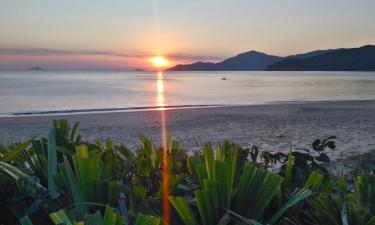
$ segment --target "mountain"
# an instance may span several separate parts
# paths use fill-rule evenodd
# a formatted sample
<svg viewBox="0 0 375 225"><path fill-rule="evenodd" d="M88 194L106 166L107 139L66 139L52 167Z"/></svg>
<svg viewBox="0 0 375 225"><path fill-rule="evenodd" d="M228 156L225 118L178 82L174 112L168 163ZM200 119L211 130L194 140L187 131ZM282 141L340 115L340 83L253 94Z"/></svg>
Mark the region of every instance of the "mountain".
<svg viewBox="0 0 375 225"><path fill-rule="evenodd" d="M268 66L284 58L282 57L274 56L255 51L251 51L242 53L218 63L202 62L198 62L190 64L180 64L168 69L168 71L212 71L216 70L220 71L231 70L264 70Z"/></svg>
<svg viewBox="0 0 375 225"><path fill-rule="evenodd" d="M29 68L29 71L40 71L44 70L44 69L38 66L34 66L36 67Z"/></svg>
<svg viewBox="0 0 375 225"><path fill-rule="evenodd" d="M255 51L251 51L242 53L218 63L206 62L198 62L190 64L180 64L168 69L168 71L226 71L230 70L235 71L241 70L245 71L248 70L293 71L317 71L321 70L336 71L348 71L352 70L365 71L375 71L375 46L371 45L367 45L362 47L345 49L345 48L336 49L320 50L283 57L275 56Z"/></svg>
<svg viewBox="0 0 375 225"><path fill-rule="evenodd" d="M286 59L295 58L302 59L311 57L324 54L335 51L340 50L338 49L329 49L325 50L317 50L305 53L293 55L288 56L283 59Z"/></svg>
<svg viewBox="0 0 375 225"><path fill-rule="evenodd" d="M269 65L276 62L281 60L282 58L283 57L274 56L255 51L248 51L250 52L243 53L227 59L219 63L217 63L216 67L220 70L263 70Z"/></svg>
<svg viewBox="0 0 375 225"><path fill-rule="evenodd" d="M180 64L166 70L171 71L208 71L215 70L215 63L205 62L195 62L197 63L187 64Z"/></svg>
<svg viewBox="0 0 375 225"><path fill-rule="evenodd" d="M334 50L327 53L317 55L305 58L291 58L285 59L268 66L265 70L274 71L375 71L375 45L367 45L362 47L357 48L343 49Z"/></svg>

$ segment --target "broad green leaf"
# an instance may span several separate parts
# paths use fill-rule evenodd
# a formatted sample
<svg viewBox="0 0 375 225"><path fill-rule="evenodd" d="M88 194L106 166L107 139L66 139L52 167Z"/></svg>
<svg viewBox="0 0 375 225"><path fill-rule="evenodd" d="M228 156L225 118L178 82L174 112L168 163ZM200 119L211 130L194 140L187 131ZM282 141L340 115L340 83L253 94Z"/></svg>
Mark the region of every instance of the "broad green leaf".
<svg viewBox="0 0 375 225"><path fill-rule="evenodd" d="M282 178L276 174L257 168L254 165L246 164L242 175L240 179L240 182L238 190L234 200L232 204L233 206L233 211L243 216L257 220L262 214L270 202L274 195L280 188Z"/></svg>
<svg viewBox="0 0 375 225"><path fill-rule="evenodd" d="M287 187L289 186L292 180L293 170L293 158L292 149L290 149L288 156L288 157L285 173L284 182L284 186Z"/></svg>
<svg viewBox="0 0 375 225"><path fill-rule="evenodd" d="M4 162L0 162L0 168L8 174L13 178L16 180L18 180L22 178L28 178L29 176L20 170L18 168Z"/></svg>
<svg viewBox="0 0 375 225"><path fill-rule="evenodd" d="M313 191L318 190L323 181L324 177L322 174L317 171L313 171L310 175L306 182L305 183L304 188L309 189Z"/></svg>
<svg viewBox="0 0 375 225"><path fill-rule="evenodd" d="M21 224L22 225L33 225L33 224L28 216L27 215L23 217L19 220Z"/></svg>
<svg viewBox="0 0 375 225"><path fill-rule="evenodd" d="M169 199L171 203L174 207L180 216L183 221L184 221L185 225L197 225L200 223L198 223L192 210L187 203L186 200L181 197L176 197L170 196Z"/></svg>
<svg viewBox="0 0 375 225"><path fill-rule="evenodd" d="M77 132L79 128L79 124L77 121L74 125L72 130L71 131L69 139L71 142L77 141L75 139Z"/></svg>
<svg viewBox="0 0 375 225"><path fill-rule="evenodd" d="M116 223L117 216L116 213L114 213L112 208L108 207L106 207L104 218L104 222L103 225L115 225Z"/></svg>
<svg viewBox="0 0 375 225"><path fill-rule="evenodd" d="M306 189L302 189L296 194L284 205L274 214L268 222L267 224L271 225L276 223L281 217L285 212L285 211L291 207L292 207L312 195L312 193L311 191Z"/></svg>
<svg viewBox="0 0 375 225"><path fill-rule="evenodd" d="M255 220L246 218L238 214L233 211L229 210L226 211L230 214L230 215L233 220L238 222L239 224L244 225L263 225L263 224Z"/></svg>
<svg viewBox="0 0 375 225"><path fill-rule="evenodd" d="M1 160L1 161L5 162L9 162L13 160L18 156L32 143L32 139L29 140L21 144L14 149L12 149L12 151L5 155Z"/></svg>
<svg viewBox="0 0 375 225"><path fill-rule="evenodd" d="M57 171L57 159L56 146L55 133L55 129L52 129L49 135L48 140L48 190L51 192L55 192L56 190L55 178Z"/></svg>
<svg viewBox="0 0 375 225"><path fill-rule="evenodd" d="M51 213L50 216L51 220L55 223L54 224L58 225L62 224L67 225L73 225L73 223L66 214L64 210L60 210L54 213Z"/></svg>
<svg viewBox="0 0 375 225"><path fill-rule="evenodd" d="M137 216L136 220L134 224L135 225L159 225L160 223L160 219L152 216L142 215L144 214L139 213Z"/></svg>

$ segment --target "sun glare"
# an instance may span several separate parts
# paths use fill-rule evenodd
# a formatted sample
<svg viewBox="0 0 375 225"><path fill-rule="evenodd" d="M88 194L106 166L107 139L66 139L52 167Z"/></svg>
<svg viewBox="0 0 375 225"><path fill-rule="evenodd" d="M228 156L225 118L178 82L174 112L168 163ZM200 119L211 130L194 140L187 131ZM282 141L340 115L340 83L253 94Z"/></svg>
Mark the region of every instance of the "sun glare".
<svg viewBox="0 0 375 225"><path fill-rule="evenodd" d="M160 68L168 66L170 63L170 61L163 56L156 56L151 58L149 59L151 60L149 60L154 67L156 67Z"/></svg>

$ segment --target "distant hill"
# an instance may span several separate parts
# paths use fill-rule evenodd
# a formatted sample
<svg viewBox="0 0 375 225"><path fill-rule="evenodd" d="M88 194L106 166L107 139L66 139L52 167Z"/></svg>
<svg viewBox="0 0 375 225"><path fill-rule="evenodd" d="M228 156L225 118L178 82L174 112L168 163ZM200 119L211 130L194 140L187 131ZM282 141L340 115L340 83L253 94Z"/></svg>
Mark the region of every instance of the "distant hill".
<svg viewBox="0 0 375 225"><path fill-rule="evenodd" d="M276 62L281 60L283 58L281 57L275 56L255 51L250 51L248 52L239 54L239 55L229 58L221 62L216 65L217 66L219 70L263 70L269 65Z"/></svg>
<svg viewBox="0 0 375 225"><path fill-rule="evenodd" d="M216 70L220 71L229 70L264 70L267 66L272 64L284 58L282 57L274 56L255 51L250 51L248 52L242 53L218 63L203 62L199 62L188 64L183 65L181 64L168 69L168 71L212 71Z"/></svg>
<svg viewBox="0 0 375 225"><path fill-rule="evenodd" d="M275 56L255 51L251 51L242 53L218 63L206 62L198 62L190 64L180 64L168 69L168 71L215 71L262 70L278 71L281 70L288 71L319 70L344 71L348 70L369 71L375 71L375 46L367 45L362 47L346 49L342 48L338 49L318 50L300 54L292 55L284 57Z"/></svg>
<svg viewBox="0 0 375 225"><path fill-rule="evenodd" d="M205 62L195 62L197 63L187 64L180 64L166 70L171 71L208 71L215 70L215 63Z"/></svg>
<svg viewBox="0 0 375 225"><path fill-rule="evenodd" d="M291 55L283 58L286 59L295 58L302 59L311 57L324 54L335 51L340 50L338 49L330 49L326 50L317 50L305 53L293 55Z"/></svg>
<svg viewBox="0 0 375 225"><path fill-rule="evenodd" d="M362 47L357 48L343 49L334 50L327 53L313 56L305 58L291 58L280 61L268 66L266 70L275 71L375 71L375 46L371 45L367 45Z"/></svg>
<svg viewBox="0 0 375 225"><path fill-rule="evenodd" d="M36 67L29 68L29 71L41 71L45 69L38 66L34 66Z"/></svg>

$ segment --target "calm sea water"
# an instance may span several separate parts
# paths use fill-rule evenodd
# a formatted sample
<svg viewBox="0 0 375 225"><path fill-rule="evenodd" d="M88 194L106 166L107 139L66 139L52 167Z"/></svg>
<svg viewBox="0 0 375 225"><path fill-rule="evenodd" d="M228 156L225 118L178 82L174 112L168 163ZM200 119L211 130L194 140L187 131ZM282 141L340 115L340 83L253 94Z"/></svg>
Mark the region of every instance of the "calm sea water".
<svg viewBox="0 0 375 225"><path fill-rule="evenodd" d="M162 73L152 72L88 72L84 71L54 72L47 71L9 72L2 71L0 75L0 116L31 114L38 115L64 113L94 112L124 110L141 110L164 107L201 107L219 105L237 105L297 101L355 100L375 99L375 72L264 72L254 71L248 72L166 72Z"/></svg>

